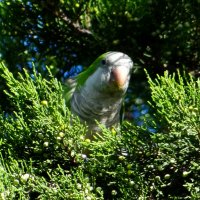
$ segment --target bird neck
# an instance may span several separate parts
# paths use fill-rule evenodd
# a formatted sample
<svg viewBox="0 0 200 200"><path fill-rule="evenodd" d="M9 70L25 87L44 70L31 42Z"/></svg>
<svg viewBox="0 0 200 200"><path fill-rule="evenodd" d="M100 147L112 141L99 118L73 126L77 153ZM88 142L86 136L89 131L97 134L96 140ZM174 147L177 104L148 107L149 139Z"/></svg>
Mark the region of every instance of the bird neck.
<svg viewBox="0 0 200 200"><path fill-rule="evenodd" d="M119 124L120 113L122 98L117 97L117 98L112 94L113 95L99 93L97 90L94 95L94 91L90 93L89 91L85 90L80 90L75 92L74 91L71 102L71 109L74 114L79 116L81 120L81 121L85 121L89 127L89 129L93 129L96 131L98 128L96 121L97 121L101 124L105 125L107 128L117 124L118 122Z"/></svg>

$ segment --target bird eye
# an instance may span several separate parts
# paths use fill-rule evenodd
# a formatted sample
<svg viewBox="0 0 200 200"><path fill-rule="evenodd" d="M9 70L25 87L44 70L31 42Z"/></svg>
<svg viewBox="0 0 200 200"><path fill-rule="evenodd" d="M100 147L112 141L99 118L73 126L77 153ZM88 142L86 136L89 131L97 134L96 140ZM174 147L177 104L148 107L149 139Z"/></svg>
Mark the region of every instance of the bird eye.
<svg viewBox="0 0 200 200"><path fill-rule="evenodd" d="M106 60L102 60L101 62L104 66L106 64Z"/></svg>

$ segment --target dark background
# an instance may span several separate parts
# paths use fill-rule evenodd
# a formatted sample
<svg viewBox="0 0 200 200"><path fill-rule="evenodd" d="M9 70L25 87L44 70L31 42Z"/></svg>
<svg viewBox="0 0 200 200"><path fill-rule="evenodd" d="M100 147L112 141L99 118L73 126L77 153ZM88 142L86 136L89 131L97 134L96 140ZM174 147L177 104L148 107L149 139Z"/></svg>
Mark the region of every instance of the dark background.
<svg viewBox="0 0 200 200"><path fill-rule="evenodd" d="M0 3L0 58L17 77L17 73L26 67L32 74L33 63L36 68L44 77L47 75L46 66L50 67L53 75L63 82L69 75L69 72L72 67L80 65L85 69L101 54L107 51L121 51L128 54L133 60L135 65L128 94L127 106L129 110L133 110L133 105L139 102L141 105L149 98L148 93L148 87L146 83L146 76L143 69L146 68L149 74L153 77L157 74L162 74L166 69L173 73L177 68L183 69L198 76L198 69L200 65L199 53L200 51L200 0L165 0L161 1L153 0L121 0L117 1L113 0L81 0L77 1L61 0L40 0L42 1L28 0L11 1L2 0ZM1 78L0 83L0 104L2 108L9 110L10 108L6 101L3 92L5 88L5 84ZM76 67L71 72L76 73Z"/></svg>

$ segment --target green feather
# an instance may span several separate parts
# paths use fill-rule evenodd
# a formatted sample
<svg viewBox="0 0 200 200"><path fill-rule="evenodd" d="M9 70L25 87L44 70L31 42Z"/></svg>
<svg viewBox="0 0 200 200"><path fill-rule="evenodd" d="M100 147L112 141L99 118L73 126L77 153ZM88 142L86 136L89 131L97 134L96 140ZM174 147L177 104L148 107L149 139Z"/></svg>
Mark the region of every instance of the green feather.
<svg viewBox="0 0 200 200"><path fill-rule="evenodd" d="M84 85L85 81L87 80L89 76L93 74L99 66L101 60L105 58L106 54L108 54L108 52L107 52L98 57L86 70L77 75L74 79L75 80L71 79L71 81L72 83L65 84L63 87L63 95L65 99L68 106L69 106L70 103L69 103L75 89L80 87Z"/></svg>
<svg viewBox="0 0 200 200"><path fill-rule="evenodd" d="M88 68L88 69L83 72L81 72L76 78L78 88L79 87L83 85L84 85L84 84L88 77L94 73L99 66L99 64L100 60L104 59L107 53L105 53L103 54L96 59Z"/></svg>

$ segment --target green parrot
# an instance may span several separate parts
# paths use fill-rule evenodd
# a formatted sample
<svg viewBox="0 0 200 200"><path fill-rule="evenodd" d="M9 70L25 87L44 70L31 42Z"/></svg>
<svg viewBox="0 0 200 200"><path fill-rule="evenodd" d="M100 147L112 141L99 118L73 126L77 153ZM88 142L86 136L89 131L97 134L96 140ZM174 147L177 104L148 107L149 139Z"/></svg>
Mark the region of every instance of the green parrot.
<svg viewBox="0 0 200 200"><path fill-rule="evenodd" d="M98 132L102 131L98 124L98 123L103 125L107 128L118 127L120 120L120 112L124 96L128 87L131 74L131 70L133 67L133 63L130 57L124 53L118 52L107 52L98 57L86 70L76 76L71 82L71 89L67 92L65 96L70 105L70 109L73 115L79 116L79 117L82 122L86 122L89 132L86 138L92 139L92 133Z"/></svg>

